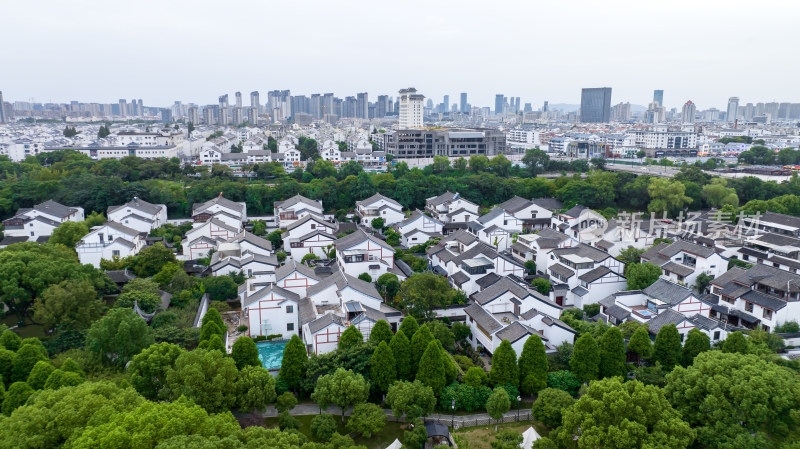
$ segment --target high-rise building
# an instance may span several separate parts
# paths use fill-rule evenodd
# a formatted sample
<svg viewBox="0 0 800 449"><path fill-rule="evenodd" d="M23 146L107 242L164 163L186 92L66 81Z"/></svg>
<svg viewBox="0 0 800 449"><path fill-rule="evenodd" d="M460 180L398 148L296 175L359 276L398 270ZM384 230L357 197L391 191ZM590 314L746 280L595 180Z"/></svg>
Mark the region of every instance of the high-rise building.
<svg viewBox="0 0 800 449"><path fill-rule="evenodd" d="M220 107L219 111L218 112L218 124L221 125L226 126L230 124L229 110L230 109L226 107L224 108Z"/></svg>
<svg viewBox="0 0 800 449"><path fill-rule="evenodd" d="M128 116L127 100L123 99L119 99L119 116L124 117Z"/></svg>
<svg viewBox="0 0 800 449"><path fill-rule="evenodd" d="M189 108L188 112L188 116L189 122L194 124L196 125L200 123L199 116L199 112L198 107L194 106L193 106Z"/></svg>
<svg viewBox="0 0 800 449"><path fill-rule="evenodd" d="M389 110L389 99L388 95L379 95L376 103L376 107L375 118L383 118L388 114Z"/></svg>
<svg viewBox="0 0 800 449"><path fill-rule="evenodd" d="M752 121L752 120L755 115L755 106L751 103L747 103L743 109L743 116L745 121Z"/></svg>
<svg viewBox="0 0 800 449"><path fill-rule="evenodd" d="M684 104L682 110L682 114L681 119L683 123L694 123L696 114L696 105L690 100Z"/></svg>
<svg viewBox="0 0 800 449"><path fill-rule="evenodd" d="M220 96L218 100L219 100L219 105L220 109L223 109L228 107L229 106L228 99L228 94L223 94L225 95Z"/></svg>
<svg viewBox="0 0 800 449"><path fill-rule="evenodd" d="M207 105L203 110L203 115L204 121L206 125L211 125L215 124L214 115L214 106L216 105Z"/></svg>
<svg viewBox="0 0 800 449"><path fill-rule="evenodd" d="M443 98L443 102L441 110L438 112L444 113L448 113L450 110L449 95L444 95Z"/></svg>
<svg viewBox="0 0 800 449"><path fill-rule="evenodd" d="M500 94L497 94L495 100L495 115L498 116L502 116L504 111L505 99L504 95Z"/></svg>
<svg viewBox="0 0 800 449"><path fill-rule="evenodd" d="M548 101L544 101L543 108L542 112L548 112L549 108L549 103Z"/></svg>
<svg viewBox="0 0 800 449"><path fill-rule="evenodd" d="M631 113L630 102L620 103L612 107L612 120L622 122L631 120Z"/></svg>
<svg viewBox="0 0 800 449"><path fill-rule="evenodd" d="M291 96L289 90L274 90L268 92L267 103L268 112L272 117L273 122L291 119Z"/></svg>
<svg viewBox="0 0 800 449"><path fill-rule="evenodd" d="M235 107L237 108L241 108L242 106L242 96L241 92L237 92L239 91L235 92Z"/></svg>
<svg viewBox="0 0 800 449"><path fill-rule="evenodd" d="M342 110L340 116L346 118L350 118L355 117L357 105L356 97L352 96L346 96L342 104Z"/></svg>
<svg viewBox="0 0 800 449"><path fill-rule="evenodd" d="M247 114L246 121L251 125L256 125L258 122L258 109L255 107L250 107L248 108L247 109Z"/></svg>
<svg viewBox="0 0 800 449"><path fill-rule="evenodd" d="M250 104L251 108L256 108L256 112L260 112L260 95L258 91L254 91L250 93Z"/></svg>
<svg viewBox="0 0 800 449"><path fill-rule="evenodd" d="M468 100L467 93L461 93L460 96L460 112L464 114L468 114L469 113Z"/></svg>
<svg viewBox="0 0 800 449"><path fill-rule="evenodd" d="M368 93L364 92L365 93L358 93L357 96L356 110L355 117L364 119L369 118L368 112L369 104L368 97Z"/></svg>
<svg viewBox="0 0 800 449"><path fill-rule="evenodd" d="M4 103L2 91L0 91L0 123L4 123L6 122L5 109L5 103Z"/></svg>
<svg viewBox="0 0 800 449"><path fill-rule="evenodd" d="M653 102L657 102L659 106L664 106L663 103L663 97L664 91L662 90L654 90L653 98Z"/></svg>
<svg viewBox="0 0 800 449"><path fill-rule="evenodd" d="M232 116L234 125L238 125L244 122L243 112L241 107L234 107L233 110Z"/></svg>
<svg viewBox="0 0 800 449"><path fill-rule="evenodd" d="M739 97L730 97L728 101L728 105L727 109L726 120L729 122L734 122L738 117L738 109Z"/></svg>
<svg viewBox="0 0 800 449"><path fill-rule="evenodd" d="M400 129L418 128L423 126L423 105L424 95L418 94L414 87L399 90L399 118L398 125Z"/></svg>
<svg viewBox="0 0 800 449"><path fill-rule="evenodd" d="M608 123L610 120L610 109L612 88L608 87L603 87L599 88L584 88L582 89L579 121L585 123Z"/></svg>

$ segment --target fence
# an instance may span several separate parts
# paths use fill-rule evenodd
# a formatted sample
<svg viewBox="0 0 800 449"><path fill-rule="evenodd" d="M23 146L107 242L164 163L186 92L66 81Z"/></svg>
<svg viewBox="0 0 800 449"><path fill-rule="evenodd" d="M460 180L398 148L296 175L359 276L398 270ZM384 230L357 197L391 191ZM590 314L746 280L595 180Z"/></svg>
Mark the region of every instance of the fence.
<svg viewBox="0 0 800 449"><path fill-rule="evenodd" d="M207 311L210 301L209 295L205 293L201 299L195 319L193 325L193 327L197 328L201 327L201 322L203 317Z"/></svg>
<svg viewBox="0 0 800 449"><path fill-rule="evenodd" d="M484 414L480 415L465 415L467 416L437 414L431 415L423 418L423 420L436 422L456 429L467 427L473 427L489 425L493 425L496 423L507 423L528 421L532 421L532 414L530 409L520 409L519 411L515 410L507 412L501 420L495 420ZM387 419L393 422L405 422L405 420L389 414Z"/></svg>

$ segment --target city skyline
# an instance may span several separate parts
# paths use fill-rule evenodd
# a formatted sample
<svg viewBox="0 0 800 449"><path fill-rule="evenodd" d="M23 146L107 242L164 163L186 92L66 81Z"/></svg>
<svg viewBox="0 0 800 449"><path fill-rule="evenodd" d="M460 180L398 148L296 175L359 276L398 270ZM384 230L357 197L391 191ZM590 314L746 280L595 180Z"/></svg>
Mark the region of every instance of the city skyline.
<svg viewBox="0 0 800 449"><path fill-rule="evenodd" d="M792 77L800 62L784 58L791 40L791 21L798 4L782 1L769 2L782 7L783 15L768 14L772 7L749 11L731 7L730 2L677 3L668 9L631 2L611 2L627 11L625 17L607 14L609 5L584 2L539 5L515 4L506 8L481 8L481 2L463 2L456 22L448 6L413 2L399 11L387 5L371 4L352 8L352 19L332 32L330 20L342 6L325 3L290 5L236 4L216 9L204 2L143 3L139 8L125 10L89 0L80 4L93 14L76 14L74 5L53 2L43 7L18 2L0 7L5 17L16 18L5 23L0 38L11 43L25 35L24 45L8 45L3 54L6 66L26 69L6 71L1 87L8 101L66 102L73 101L114 102L121 97L143 98L150 105L167 106L177 100L209 105L223 92L281 89L307 95L317 92L336 92L341 96L367 91L372 96L387 94L394 96L401 86L414 86L438 104L445 93L455 100L461 92L468 92L470 104L492 107L496 93L522 98L539 108L543 102L578 104L582 87L607 85L614 89L612 104L624 101L647 106L655 89L665 90L665 108L680 108L689 99L701 108L725 108L728 97L737 96L744 102L800 101ZM786 66L782 71L753 70L745 77L730 67L739 65L740 54L758 54L761 59L782 59ZM406 58L408 49L432 44L447 51L414 53L415 65L391 64L393 56ZM274 42L276 36L290 37L291 45L272 45L263 58L251 58L265 43ZM508 22L509 10L516 17L538 17L535 33L521 23ZM249 17L265 17L264 26L241 29L244 9ZM729 26L769 20L771 27L742 27L729 34ZM532 57L519 59L510 68L504 55L525 51ZM607 45L591 40L599 19ZM202 40L204 28L230 40ZM454 74L435 67L457 67L468 63L471 69ZM480 31L504 22L503 33L488 35ZM663 36L663 46L648 39L635 39L642 34ZM49 33L31 33L31 24L47 27ZM408 20L418 24L414 34L404 30ZM134 26L119 26L120 13ZM704 78L687 75L698 72L715 74ZM112 73L101 67L126 67Z"/></svg>

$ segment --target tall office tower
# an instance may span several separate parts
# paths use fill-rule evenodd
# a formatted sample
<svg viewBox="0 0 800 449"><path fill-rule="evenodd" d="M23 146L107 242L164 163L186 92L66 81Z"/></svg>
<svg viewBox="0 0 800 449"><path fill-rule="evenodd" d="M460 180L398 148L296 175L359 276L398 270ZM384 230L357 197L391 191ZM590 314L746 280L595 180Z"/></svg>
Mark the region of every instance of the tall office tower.
<svg viewBox="0 0 800 449"><path fill-rule="evenodd" d="M194 106L193 106L189 108L188 113L189 122L190 122L196 125L199 124L199 112L198 107Z"/></svg>
<svg viewBox="0 0 800 449"><path fill-rule="evenodd" d="M447 113L450 111L449 95L444 95L443 98L443 106L441 111L438 112Z"/></svg>
<svg viewBox="0 0 800 449"><path fill-rule="evenodd" d="M138 110L138 103L136 99L132 99L129 107L128 108L128 114L133 116L137 116L139 115Z"/></svg>
<svg viewBox="0 0 800 449"><path fill-rule="evenodd" d="M357 102L355 96L347 96L344 100L342 106L342 111L340 115L342 117L351 118L355 116L355 111L357 107Z"/></svg>
<svg viewBox="0 0 800 449"><path fill-rule="evenodd" d="M460 112L464 114L468 114L470 112L469 110L467 93L461 93L460 96Z"/></svg>
<svg viewBox="0 0 800 449"><path fill-rule="evenodd" d="M144 112L143 101L144 100L140 99L138 101L138 108L139 116L144 116Z"/></svg>
<svg viewBox="0 0 800 449"><path fill-rule="evenodd" d="M294 118L296 114L300 113L304 114L308 114L310 110L310 101L309 97L300 95L302 96L292 96L292 118Z"/></svg>
<svg viewBox="0 0 800 449"><path fill-rule="evenodd" d="M426 103L425 106L426 109L432 110L433 108L433 103L432 99L429 98Z"/></svg>
<svg viewBox="0 0 800 449"><path fill-rule="evenodd" d="M226 108L229 106L228 101L228 94L223 94L225 95L220 96L218 100L219 100L219 106L221 109Z"/></svg>
<svg viewBox="0 0 800 449"><path fill-rule="evenodd" d="M788 119L789 117L790 103L780 103L779 105L778 118L781 119Z"/></svg>
<svg viewBox="0 0 800 449"><path fill-rule="evenodd" d="M399 119L398 124L400 129L418 128L423 126L423 105L424 95L418 94L414 87L399 90Z"/></svg>
<svg viewBox="0 0 800 449"><path fill-rule="evenodd" d="M582 89L579 121L585 123L608 123L610 120L610 109L612 88L608 87L600 88L584 88Z"/></svg>
<svg viewBox="0 0 800 449"><path fill-rule="evenodd" d="M253 106L247 108L247 121L251 125L256 125L258 121L258 108Z"/></svg>
<svg viewBox="0 0 800 449"><path fill-rule="evenodd" d="M333 109L334 109L333 93L324 93L321 100L323 109L323 119L326 120L329 115L334 113Z"/></svg>
<svg viewBox="0 0 800 449"><path fill-rule="evenodd" d="M368 93L364 92L362 93L358 93L357 96L356 114L354 115L358 118L362 118L364 119L369 118L369 108Z"/></svg>
<svg viewBox="0 0 800 449"><path fill-rule="evenodd" d="M744 109L743 114L745 122L746 121L752 121L752 120L755 115L755 106L751 103L747 103L743 109Z"/></svg>
<svg viewBox="0 0 800 449"><path fill-rule="evenodd" d="M521 103L521 99L520 97L516 97L515 100L515 108L514 106L515 113L520 111L521 109L520 105Z"/></svg>
<svg viewBox="0 0 800 449"><path fill-rule="evenodd" d="M690 100L683 105L682 111L682 123L694 123L696 114L696 105Z"/></svg>
<svg viewBox="0 0 800 449"><path fill-rule="evenodd" d="M5 123L6 121L5 109L2 91L0 91L0 123Z"/></svg>
<svg viewBox="0 0 800 449"><path fill-rule="evenodd" d="M237 92L239 91L235 92L235 105L237 108L241 108L242 106L242 96L241 92Z"/></svg>
<svg viewBox="0 0 800 449"><path fill-rule="evenodd" d="M765 111L765 104L763 103L758 103L756 104L755 115L758 116L764 115Z"/></svg>
<svg viewBox="0 0 800 449"><path fill-rule="evenodd" d="M331 111L327 113L329 122L335 122L340 116L341 118L343 104L343 100L337 97L333 97Z"/></svg>
<svg viewBox="0 0 800 449"><path fill-rule="evenodd" d="M549 103L548 101L544 101L543 108L542 112L548 112L549 108Z"/></svg>
<svg viewBox="0 0 800 449"><path fill-rule="evenodd" d="M524 112L532 112L532 104L530 103L525 103L524 106Z"/></svg>
<svg viewBox="0 0 800 449"><path fill-rule="evenodd" d="M251 108L256 108L257 113L260 112L260 96L258 91L254 91L250 93L250 104Z"/></svg>
<svg viewBox="0 0 800 449"><path fill-rule="evenodd" d="M502 116L503 114L505 101L505 97L501 94L497 94L495 100L495 115L498 116Z"/></svg>
<svg viewBox="0 0 800 449"><path fill-rule="evenodd" d="M779 103L775 102L771 102L764 105L764 114L768 114L770 116L770 120L773 121L777 120L778 116L779 108Z"/></svg>
<svg viewBox="0 0 800 449"><path fill-rule="evenodd" d="M738 109L739 97L730 97L728 101L728 105L727 109L726 120L729 122L733 122L737 119L738 115Z"/></svg>
<svg viewBox="0 0 800 449"><path fill-rule="evenodd" d="M124 117L128 115L127 101L124 99L119 99L119 116Z"/></svg>
<svg viewBox="0 0 800 449"><path fill-rule="evenodd" d="M274 122L291 118L292 111L291 110L291 96L289 90L274 90L268 92L267 103L267 108L270 115L271 115Z"/></svg>
<svg viewBox="0 0 800 449"><path fill-rule="evenodd" d="M206 125L211 125L215 124L214 115L214 110L213 105L207 105L203 110L203 115L204 121Z"/></svg>
<svg viewBox="0 0 800 449"><path fill-rule="evenodd" d="M659 106L663 106L663 95L664 91L662 90L654 90L653 98L653 102L657 102Z"/></svg>
<svg viewBox="0 0 800 449"><path fill-rule="evenodd" d="M382 118L386 116L389 111L389 99L388 95L379 95L375 107L375 118Z"/></svg>

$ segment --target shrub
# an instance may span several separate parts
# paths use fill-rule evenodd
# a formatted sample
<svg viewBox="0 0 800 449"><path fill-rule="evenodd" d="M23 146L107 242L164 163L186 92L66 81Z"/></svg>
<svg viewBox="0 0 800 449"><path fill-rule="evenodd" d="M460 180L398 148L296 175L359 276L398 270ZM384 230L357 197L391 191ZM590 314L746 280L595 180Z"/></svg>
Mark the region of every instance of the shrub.
<svg viewBox="0 0 800 449"><path fill-rule="evenodd" d="M333 416L329 414L319 414L312 419L310 430L311 430L311 435L316 439L323 442L328 442L333 434L337 431L337 424Z"/></svg>
<svg viewBox="0 0 800 449"><path fill-rule="evenodd" d="M532 415L537 420L552 428L559 426L561 423L562 413L575 402L574 398L567 392L563 390L552 388L547 388L539 392L538 398L532 407Z"/></svg>
<svg viewBox="0 0 800 449"><path fill-rule="evenodd" d="M570 371L564 370L548 373L547 380L548 387L562 390L567 392L573 396L577 395L579 389L581 384L577 377Z"/></svg>
<svg viewBox="0 0 800 449"><path fill-rule="evenodd" d="M226 312L231 310L231 307L227 302L223 301L211 301L209 304L209 308L214 308L221 313Z"/></svg>
<svg viewBox="0 0 800 449"><path fill-rule="evenodd" d="M278 419L279 423L279 427L281 431L285 431L299 428L299 423L294 416L290 415L288 411L284 411L279 414Z"/></svg>
<svg viewBox="0 0 800 449"><path fill-rule="evenodd" d="M297 405L298 401L294 394L287 391L282 394L277 398L276 405L277 410L281 412L285 412L292 409Z"/></svg>
<svg viewBox="0 0 800 449"><path fill-rule="evenodd" d="M246 325L241 325L237 327L237 331L240 332L244 332L248 330L248 326Z"/></svg>

